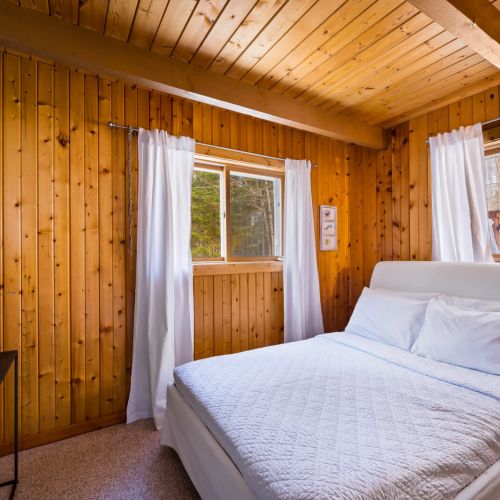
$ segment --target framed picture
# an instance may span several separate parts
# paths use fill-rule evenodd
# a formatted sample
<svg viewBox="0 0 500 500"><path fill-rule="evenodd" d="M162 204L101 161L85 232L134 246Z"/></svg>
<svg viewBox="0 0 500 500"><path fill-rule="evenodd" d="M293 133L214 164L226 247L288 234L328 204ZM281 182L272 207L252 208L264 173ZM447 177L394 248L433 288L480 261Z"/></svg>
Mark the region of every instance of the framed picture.
<svg viewBox="0 0 500 500"><path fill-rule="evenodd" d="M336 206L322 205L320 207L320 251L333 251L337 250L337 210Z"/></svg>

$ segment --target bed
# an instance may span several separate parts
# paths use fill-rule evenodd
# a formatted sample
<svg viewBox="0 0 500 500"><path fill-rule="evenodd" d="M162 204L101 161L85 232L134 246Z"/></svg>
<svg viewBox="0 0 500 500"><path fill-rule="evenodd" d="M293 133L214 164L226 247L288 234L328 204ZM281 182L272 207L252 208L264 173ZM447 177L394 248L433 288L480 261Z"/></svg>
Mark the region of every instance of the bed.
<svg viewBox="0 0 500 500"><path fill-rule="evenodd" d="M308 340L189 363L175 370L175 383L168 387L168 405L161 443L176 450L200 495L205 499L308 498L444 498L492 500L500 498L500 376L442 363L355 335L331 333ZM387 262L377 264L369 287L412 292L435 292L477 299L500 300L500 266L413 262Z"/></svg>

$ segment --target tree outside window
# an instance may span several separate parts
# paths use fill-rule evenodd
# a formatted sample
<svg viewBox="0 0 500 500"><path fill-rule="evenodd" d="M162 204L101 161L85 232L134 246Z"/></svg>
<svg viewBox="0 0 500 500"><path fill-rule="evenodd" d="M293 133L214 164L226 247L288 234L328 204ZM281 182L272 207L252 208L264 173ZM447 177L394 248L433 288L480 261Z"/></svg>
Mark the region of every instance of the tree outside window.
<svg viewBox="0 0 500 500"><path fill-rule="evenodd" d="M197 260L249 260L274 259L281 255L282 225L282 175L273 176L258 172L239 171L229 166L212 169L197 165L193 178L192 201L192 239L191 243L193 258Z"/></svg>

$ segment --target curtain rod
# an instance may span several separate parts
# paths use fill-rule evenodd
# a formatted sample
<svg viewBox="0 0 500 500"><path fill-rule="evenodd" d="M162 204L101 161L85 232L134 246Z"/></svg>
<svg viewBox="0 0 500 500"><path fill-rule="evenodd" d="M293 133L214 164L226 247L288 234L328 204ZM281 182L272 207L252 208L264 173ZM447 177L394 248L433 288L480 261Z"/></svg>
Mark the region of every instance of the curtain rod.
<svg viewBox="0 0 500 500"><path fill-rule="evenodd" d="M495 122L500 121L500 117L496 117L498 118L491 119L483 122L479 122L482 126L490 124ZM429 144L429 137L426 141L427 144ZM432 137L436 137L434 136L429 136Z"/></svg>
<svg viewBox="0 0 500 500"><path fill-rule="evenodd" d="M226 147L218 146L211 144L196 141L196 143L202 146L206 146L237 153L245 154L262 158L273 160L282 161L286 160L283 158L277 157L245 151ZM124 125L120 125L110 121L107 125L111 128L123 129L128 131L130 133L138 133L140 129L130 126ZM311 163L311 167L316 167L319 165Z"/></svg>

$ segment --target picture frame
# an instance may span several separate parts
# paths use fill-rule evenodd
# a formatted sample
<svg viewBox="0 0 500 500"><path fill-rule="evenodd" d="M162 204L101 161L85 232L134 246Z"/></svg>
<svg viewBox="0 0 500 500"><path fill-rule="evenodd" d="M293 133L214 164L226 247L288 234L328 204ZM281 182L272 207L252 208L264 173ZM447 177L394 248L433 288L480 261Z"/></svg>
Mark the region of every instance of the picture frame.
<svg viewBox="0 0 500 500"><path fill-rule="evenodd" d="M327 205L320 205L320 215L319 219L320 223L320 251L337 251L337 209L335 206Z"/></svg>

